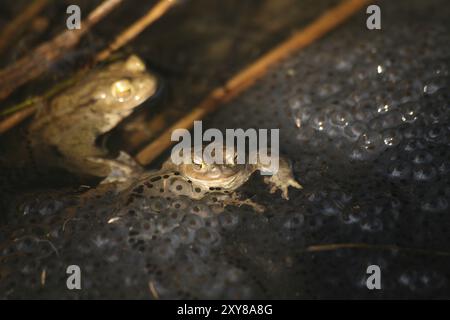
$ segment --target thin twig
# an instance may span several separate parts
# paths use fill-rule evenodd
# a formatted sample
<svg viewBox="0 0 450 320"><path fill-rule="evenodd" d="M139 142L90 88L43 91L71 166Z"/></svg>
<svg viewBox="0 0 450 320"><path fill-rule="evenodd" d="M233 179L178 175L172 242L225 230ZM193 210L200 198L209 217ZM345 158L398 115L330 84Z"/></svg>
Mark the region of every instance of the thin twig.
<svg viewBox="0 0 450 320"><path fill-rule="evenodd" d="M155 286L153 282L154 281L150 281L148 284L149 285L149 289L151 293L153 298L157 300L161 299L160 298Z"/></svg>
<svg viewBox="0 0 450 320"><path fill-rule="evenodd" d="M7 131L30 116L35 112L36 108L32 106L16 112L2 121L0 123L0 135Z"/></svg>
<svg viewBox="0 0 450 320"><path fill-rule="evenodd" d="M43 101L50 98L65 88L74 83L78 80L81 75L78 74L73 77L54 86L46 92L41 96L31 97L22 102L11 107L9 107L4 110L0 111L0 116L8 116L0 122L0 135L12 128L33 114L37 109L38 104Z"/></svg>
<svg viewBox="0 0 450 320"><path fill-rule="evenodd" d="M69 50L78 44L83 35L87 33L90 29L124 0L106 0L92 11L82 24L81 30L67 30L61 33L52 40L41 45L35 49L30 53L13 64L0 71L0 101L9 96L14 90L26 83L37 78L41 75L54 63L60 58Z"/></svg>
<svg viewBox="0 0 450 320"><path fill-rule="evenodd" d="M215 89L197 106L188 114L178 121L165 131L156 139L144 148L136 155L136 159L140 164L145 165L149 164L165 151L169 147L173 144L171 137L173 131L181 128L190 129L193 125L193 121L202 119L209 113L215 110L222 104L231 100L248 88L265 74L269 68L273 66L294 52L307 46L344 22L363 7L369 3L369 0L344 0L340 4L326 12L307 27L296 33L289 39L266 54L230 79L225 85Z"/></svg>
<svg viewBox="0 0 450 320"><path fill-rule="evenodd" d="M95 62L102 61L109 57L111 53L115 51L132 40L150 25L157 20L169 10L172 6L176 4L177 0L160 0L157 4L150 9L145 15L134 23L123 32L117 36L113 42L104 50L97 54Z"/></svg>
<svg viewBox="0 0 450 320"><path fill-rule="evenodd" d="M161 0L147 12L144 16L134 23L123 32L104 50L97 54L94 60L94 64L105 60L115 51L119 49L137 36L147 27L157 20L160 17L178 1L176 0ZM2 121L0 121L0 134L4 133L22 121L27 117L34 113L35 108L29 111L21 110L30 106L37 101L42 100L42 97L34 97L27 100L6 110L2 113L0 115L4 115L16 112ZM43 96L48 97L55 93L51 88L50 92ZM89 68L83 68L82 73L88 69ZM18 114L16 115L18 109Z"/></svg>
<svg viewBox="0 0 450 320"><path fill-rule="evenodd" d="M435 251L431 250L421 249L402 247L395 245L375 245L363 243L335 243L333 244L327 244L315 245L307 247L305 251L308 252L315 252L332 251L342 249L369 249L386 250L406 252L421 254L429 254L441 256L450 256L450 252L442 251Z"/></svg>
<svg viewBox="0 0 450 320"><path fill-rule="evenodd" d="M28 23L44 9L49 2L49 0L34 0L31 4L27 6L25 10L15 18L7 25L3 29L0 35L0 55L10 43L15 38L25 29Z"/></svg>

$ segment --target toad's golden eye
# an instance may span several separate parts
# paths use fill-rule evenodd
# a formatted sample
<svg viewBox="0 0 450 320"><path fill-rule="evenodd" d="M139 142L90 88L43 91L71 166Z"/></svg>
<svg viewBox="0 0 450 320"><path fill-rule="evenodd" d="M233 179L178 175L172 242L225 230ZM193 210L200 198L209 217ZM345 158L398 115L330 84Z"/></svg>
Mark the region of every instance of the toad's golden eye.
<svg viewBox="0 0 450 320"><path fill-rule="evenodd" d="M132 86L131 82L127 79L123 79L113 83L112 88L112 95L120 101L124 101L129 99L132 95Z"/></svg>
<svg viewBox="0 0 450 320"><path fill-rule="evenodd" d="M195 170L201 170L203 167L203 163L195 163L194 161L193 166Z"/></svg>

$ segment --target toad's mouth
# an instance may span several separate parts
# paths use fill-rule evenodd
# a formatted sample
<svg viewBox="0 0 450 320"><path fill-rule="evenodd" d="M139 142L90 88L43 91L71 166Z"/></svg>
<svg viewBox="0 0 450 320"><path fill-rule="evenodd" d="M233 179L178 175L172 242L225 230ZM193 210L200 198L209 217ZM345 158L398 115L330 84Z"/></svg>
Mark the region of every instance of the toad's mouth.
<svg viewBox="0 0 450 320"><path fill-rule="evenodd" d="M239 165L231 167L227 166L221 166L209 167L199 170L195 170L193 165L185 165L182 171L183 175L194 183L206 186L207 187L220 187L225 189L232 188L237 184L239 184L246 180L247 174L246 165Z"/></svg>

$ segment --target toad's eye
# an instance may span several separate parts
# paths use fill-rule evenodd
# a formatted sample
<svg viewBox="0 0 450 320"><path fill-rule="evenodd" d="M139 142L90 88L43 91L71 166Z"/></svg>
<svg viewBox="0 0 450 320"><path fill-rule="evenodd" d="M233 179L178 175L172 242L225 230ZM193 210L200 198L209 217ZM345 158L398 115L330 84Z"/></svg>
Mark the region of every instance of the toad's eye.
<svg viewBox="0 0 450 320"><path fill-rule="evenodd" d="M201 163L193 163L194 167L194 169L199 170L201 170L203 168L203 164Z"/></svg>
<svg viewBox="0 0 450 320"><path fill-rule="evenodd" d="M129 99L132 95L132 86L131 82L127 79L123 79L113 83L111 91L112 91L112 95L120 101L125 101Z"/></svg>

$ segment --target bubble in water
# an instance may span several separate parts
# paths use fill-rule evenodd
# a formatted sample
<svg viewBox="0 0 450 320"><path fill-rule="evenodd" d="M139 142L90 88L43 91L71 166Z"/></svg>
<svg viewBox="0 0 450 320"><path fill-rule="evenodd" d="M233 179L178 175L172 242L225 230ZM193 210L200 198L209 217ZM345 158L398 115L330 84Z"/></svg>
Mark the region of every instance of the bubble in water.
<svg viewBox="0 0 450 320"><path fill-rule="evenodd" d="M207 205L200 202L195 202L197 203L193 203L189 211L192 214L197 215L204 218L207 217L211 216L213 214L210 209Z"/></svg>
<svg viewBox="0 0 450 320"><path fill-rule="evenodd" d="M397 179L406 179L410 177L411 173L411 169L410 165L406 162L398 160L388 166L387 171L387 173L390 178Z"/></svg>
<svg viewBox="0 0 450 320"><path fill-rule="evenodd" d="M403 148L404 151L408 152L412 152L417 150L424 149L425 147L424 141L423 141L419 139L409 139L405 144Z"/></svg>
<svg viewBox="0 0 450 320"><path fill-rule="evenodd" d="M362 230L370 232L379 232L383 230L383 223L379 218L373 217L369 217L371 218L365 218L360 224Z"/></svg>
<svg viewBox="0 0 450 320"><path fill-rule="evenodd" d="M363 133L358 140L357 145L364 150L368 151L369 152L378 152L381 148L381 147L384 143L381 134L378 133L373 131L368 131L370 132Z"/></svg>
<svg viewBox="0 0 450 320"><path fill-rule="evenodd" d="M350 113L346 111L338 110L337 110L331 113L331 115L330 120L333 125L340 127L345 127L352 121L352 117Z"/></svg>
<svg viewBox="0 0 450 320"><path fill-rule="evenodd" d="M307 226L309 230L314 231L318 230L322 227L324 223L323 218L324 220L323 216L317 215L314 215L306 217L305 221Z"/></svg>
<svg viewBox="0 0 450 320"><path fill-rule="evenodd" d="M432 110L427 114L427 118L429 119L431 123L436 124L447 121L447 114L448 110L444 110L437 108L433 110Z"/></svg>
<svg viewBox="0 0 450 320"><path fill-rule="evenodd" d="M374 117L377 113L376 114L376 110L374 110L373 102L369 100L365 100L361 102L362 105L357 108L356 107L352 113L354 117L357 121L367 122L374 118Z"/></svg>
<svg viewBox="0 0 450 320"><path fill-rule="evenodd" d="M152 248L153 256L157 258L157 259L166 260L174 256L175 255L175 251L171 244L169 243L164 242Z"/></svg>
<svg viewBox="0 0 450 320"><path fill-rule="evenodd" d="M448 209L448 200L443 197L438 197L436 196L435 198L425 201L422 202L421 206L422 210L432 212L442 212Z"/></svg>
<svg viewBox="0 0 450 320"><path fill-rule="evenodd" d="M284 224L283 226L288 229L296 229L302 226L304 222L305 217L301 214L294 214L293 216L288 219L287 220Z"/></svg>
<svg viewBox="0 0 450 320"><path fill-rule="evenodd" d="M299 134L297 135L297 139L301 142L307 143L307 142L311 141L314 136L315 132L313 131L315 130L310 127L304 127L299 130Z"/></svg>
<svg viewBox="0 0 450 320"><path fill-rule="evenodd" d="M182 211L186 210L190 204L190 198L183 196L179 196L175 199L171 199L170 207L173 209L179 210Z"/></svg>
<svg viewBox="0 0 450 320"><path fill-rule="evenodd" d="M367 131L367 128L365 124L361 122L355 122L345 128L344 132L348 138L349 137L352 140L357 140L363 133Z"/></svg>
<svg viewBox="0 0 450 320"><path fill-rule="evenodd" d="M431 95L435 94L439 90L446 87L450 83L450 79L447 78L449 77L435 77L425 82L427 83L426 84L423 88L423 92L426 94Z"/></svg>
<svg viewBox="0 0 450 320"><path fill-rule="evenodd" d="M386 146L391 147L398 145L401 142L402 138L401 134L398 130L392 129L387 129L389 130L385 130L382 134L383 141Z"/></svg>
<svg viewBox="0 0 450 320"><path fill-rule="evenodd" d="M447 138L446 135L448 135L448 133L447 129L443 126L441 126L435 125L428 130L426 135L428 139L434 142L441 142Z"/></svg>
<svg viewBox="0 0 450 320"><path fill-rule="evenodd" d="M227 281L231 282L232 283L238 283L242 278L243 274L242 270L232 267L231 268L226 270L224 275Z"/></svg>
<svg viewBox="0 0 450 320"><path fill-rule="evenodd" d="M218 243L220 239L220 236L214 229L210 228L201 228L196 231L195 239L204 245L210 246L214 245Z"/></svg>
<svg viewBox="0 0 450 320"><path fill-rule="evenodd" d="M429 288L440 288L446 286L446 279L440 274L434 271L428 272L430 271L420 271L415 270L411 271L408 271L401 274L398 279L398 283L412 291L422 292Z"/></svg>
<svg viewBox="0 0 450 320"><path fill-rule="evenodd" d="M314 112L313 112L312 108L308 106L303 106L305 107L301 107L296 113L295 116L296 122L298 118L298 122L302 125L306 124L309 120Z"/></svg>
<svg viewBox="0 0 450 320"><path fill-rule="evenodd" d="M320 131L323 131L326 127L327 122L325 116L321 114L316 114L318 115L313 116L311 120L311 126L316 129Z"/></svg>
<svg viewBox="0 0 450 320"><path fill-rule="evenodd" d="M340 217L339 215L341 221L346 224L351 224L359 222L361 220L361 216L357 213L356 213L349 211L343 211L342 213L341 211Z"/></svg>
<svg viewBox="0 0 450 320"><path fill-rule="evenodd" d="M189 214L185 216L182 222L182 224L188 228L196 230L203 226L203 219L198 216L194 214Z"/></svg>
<svg viewBox="0 0 450 320"><path fill-rule="evenodd" d="M332 199L338 203L347 203L351 201L352 197L352 195L348 193L338 190L332 190L329 195L331 199Z"/></svg>
<svg viewBox="0 0 450 320"><path fill-rule="evenodd" d="M428 181L433 179L436 177L437 173L436 169L433 166L429 165L419 165L414 168L413 172L413 176L415 180L420 181Z"/></svg>
<svg viewBox="0 0 450 320"><path fill-rule="evenodd" d="M346 60L339 60L336 64L335 66L336 70L341 71L341 72L350 71L352 68L352 63L350 61Z"/></svg>
<svg viewBox="0 0 450 320"><path fill-rule="evenodd" d="M433 160L433 156L428 152L424 150L420 150L412 153L411 157L412 161L416 164L422 164L431 163Z"/></svg>
<svg viewBox="0 0 450 320"><path fill-rule="evenodd" d="M407 125L406 128L403 128L403 136L408 139L415 138L422 138L423 136L423 127L419 125L415 124L417 125Z"/></svg>
<svg viewBox="0 0 450 320"><path fill-rule="evenodd" d="M175 179L171 179L169 182L169 191L174 194L180 196L191 196L193 191L192 190L192 186L188 182L181 178L177 178Z"/></svg>
<svg viewBox="0 0 450 320"><path fill-rule="evenodd" d="M330 216L334 216L339 214L341 210L339 208L337 204L333 201L328 200L324 200L319 204L319 208L318 208L323 215Z"/></svg>
<svg viewBox="0 0 450 320"><path fill-rule="evenodd" d="M156 229L162 234L167 233L173 230L173 228L177 226L179 222L173 219L172 219L164 214L164 216L160 216L157 220L156 225Z"/></svg>
<svg viewBox="0 0 450 320"><path fill-rule="evenodd" d="M222 227L225 228L230 228L234 227L238 224L239 220L239 219L238 215L230 212L223 212L223 213L219 215L219 221Z"/></svg>
<svg viewBox="0 0 450 320"><path fill-rule="evenodd" d="M174 241L177 241L183 244L187 244L192 243L193 240L195 235L195 231L193 229L184 227L185 226L179 226L175 228L174 228L172 232L170 233L170 237L174 237Z"/></svg>
<svg viewBox="0 0 450 320"><path fill-rule="evenodd" d="M436 165L440 174L445 175L449 173L450 171L450 156L446 156L448 157L445 157L436 161Z"/></svg>
<svg viewBox="0 0 450 320"><path fill-rule="evenodd" d="M156 213L158 213L164 210L168 207L168 204L166 200L162 198L153 198L149 203L149 205L151 212Z"/></svg>
<svg viewBox="0 0 450 320"><path fill-rule="evenodd" d="M378 106L377 111L377 112L381 114L389 112L391 110L391 106L388 104L382 104Z"/></svg>
<svg viewBox="0 0 450 320"><path fill-rule="evenodd" d="M318 86L317 91L318 96L322 98L325 98L337 93L338 92L342 89L341 88L339 84L335 83L330 83L332 84L325 84Z"/></svg>
<svg viewBox="0 0 450 320"><path fill-rule="evenodd" d="M353 160L360 161L366 160L368 158L366 152L360 148L354 148L349 152L348 157ZM320 178L320 175L317 177Z"/></svg>
<svg viewBox="0 0 450 320"><path fill-rule="evenodd" d="M205 245L199 242L195 242L192 246L192 251L197 255L203 258L207 257L210 253L210 249L208 245Z"/></svg>
<svg viewBox="0 0 450 320"><path fill-rule="evenodd" d="M402 119L404 122L408 122L410 123L415 121L418 119L421 109L421 105L417 102L408 102L399 106L399 108L401 115Z"/></svg>

